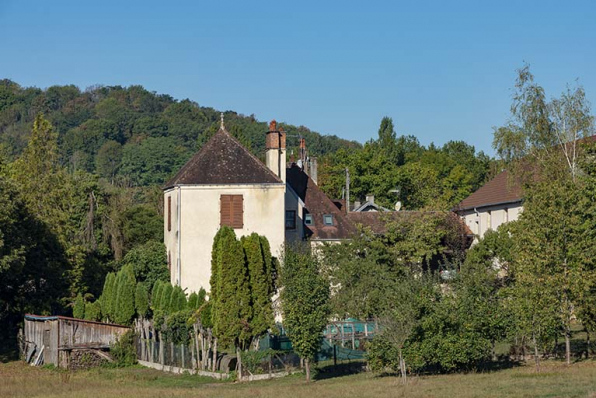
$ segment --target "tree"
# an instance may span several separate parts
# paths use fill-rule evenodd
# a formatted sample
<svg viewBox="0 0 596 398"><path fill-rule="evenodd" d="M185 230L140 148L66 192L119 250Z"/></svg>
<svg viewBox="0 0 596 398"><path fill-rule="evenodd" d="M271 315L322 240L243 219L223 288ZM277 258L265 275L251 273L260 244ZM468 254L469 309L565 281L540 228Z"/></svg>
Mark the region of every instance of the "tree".
<svg viewBox="0 0 596 398"><path fill-rule="evenodd" d="M99 175L108 179L114 185L114 179L120 166L122 159L122 145L115 141L107 141L102 145L97 154L95 159L96 169Z"/></svg>
<svg viewBox="0 0 596 398"><path fill-rule="evenodd" d="M173 287L169 282L165 282L161 290L161 295L158 302L159 304L159 309L165 312L165 313L169 313L169 311L170 299L172 295Z"/></svg>
<svg viewBox="0 0 596 398"><path fill-rule="evenodd" d="M152 289L151 292L151 308L154 312L155 311L161 308L160 301L161 297L161 293L165 283L160 280L157 280L154 284Z"/></svg>
<svg viewBox="0 0 596 398"><path fill-rule="evenodd" d="M116 275L111 272L107 274L105 279L103 291L101 296L102 308L103 315L110 320L114 321L114 304L116 300L117 292L116 279Z"/></svg>
<svg viewBox="0 0 596 398"><path fill-rule="evenodd" d="M530 180L529 175L546 179L570 177L574 181L578 173L578 164L582 151L579 140L594 134L594 118L590 113L590 108L582 86L577 87L573 90L569 88L560 97L548 102L543 87L534 82L534 77L528 65L518 70L518 77L515 85L516 91L511 109L512 121L508 124L495 130L493 145L499 155L509 166L517 177Z"/></svg>
<svg viewBox="0 0 596 398"><path fill-rule="evenodd" d="M303 247L291 248L285 247L283 266L281 270L281 291L280 296L285 328L290 339L294 350L304 360L306 369L306 380L310 382L310 362L314 357L320 347L323 330L327 324L330 312L329 303L329 284L320 273L318 258L310 252L310 247Z"/></svg>
<svg viewBox="0 0 596 398"><path fill-rule="evenodd" d="M79 293L75 299L73 305L73 310L72 310L74 319L75 318L82 319L84 319L85 315L85 301L82 295Z"/></svg>
<svg viewBox="0 0 596 398"><path fill-rule="evenodd" d="M145 283L148 290L152 289L155 282L159 280L164 281L169 281L169 271L167 266L166 251L163 243L156 241L149 241L144 244L136 247L127 253L123 260L123 265L131 268L137 281Z"/></svg>
<svg viewBox="0 0 596 398"><path fill-rule="evenodd" d="M114 314L116 323L124 325L130 325L131 321L136 313L135 308L135 292L136 282L133 271L129 267L125 267L117 274L117 283L118 287L117 294L117 312Z"/></svg>
<svg viewBox="0 0 596 398"><path fill-rule="evenodd" d="M242 243L247 263L249 278L249 286L251 298L251 307L250 330L252 342L258 342L259 337L266 333L269 329L274 327L274 318L271 297L272 293L270 284L273 279L270 266L267 264L271 262L271 252L263 250L268 248L268 242L264 248L263 241L267 238L261 238L258 234L254 233L247 237L242 237Z"/></svg>
<svg viewBox="0 0 596 398"><path fill-rule="evenodd" d="M144 283L139 282L141 283L137 283L135 293L135 306L136 312L139 317L144 318L148 315L149 307L149 302L148 291Z"/></svg>

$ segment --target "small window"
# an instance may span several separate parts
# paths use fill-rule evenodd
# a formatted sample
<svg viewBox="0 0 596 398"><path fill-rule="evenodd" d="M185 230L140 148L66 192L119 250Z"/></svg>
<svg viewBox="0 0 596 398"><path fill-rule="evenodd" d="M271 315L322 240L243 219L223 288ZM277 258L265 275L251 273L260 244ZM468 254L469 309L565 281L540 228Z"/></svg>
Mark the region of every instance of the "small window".
<svg viewBox="0 0 596 398"><path fill-rule="evenodd" d="M311 214L305 214L304 217L304 224L307 225L313 225L313 218Z"/></svg>
<svg viewBox="0 0 596 398"><path fill-rule="evenodd" d="M333 225L333 216L331 214L327 214L323 216L324 221L324 225Z"/></svg>
<svg viewBox="0 0 596 398"><path fill-rule="evenodd" d="M296 229L296 211L294 210L286 210L285 213L285 229L291 230Z"/></svg>

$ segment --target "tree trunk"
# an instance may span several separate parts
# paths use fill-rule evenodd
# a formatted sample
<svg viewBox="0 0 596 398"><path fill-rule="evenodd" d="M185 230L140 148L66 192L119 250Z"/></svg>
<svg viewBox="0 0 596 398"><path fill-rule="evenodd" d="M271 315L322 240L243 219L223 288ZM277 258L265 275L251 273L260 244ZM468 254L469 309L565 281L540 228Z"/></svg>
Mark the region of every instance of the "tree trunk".
<svg viewBox="0 0 596 398"><path fill-rule="evenodd" d="M214 372L216 371L217 353L217 339L216 337L214 341L213 356L212 371Z"/></svg>
<svg viewBox="0 0 596 398"><path fill-rule="evenodd" d="M238 381L242 381L242 365L240 348L238 347L236 347L237 365L238 377Z"/></svg>
<svg viewBox="0 0 596 398"><path fill-rule="evenodd" d="M565 334L566 358L566 364L569 365L570 365L571 361L571 351L570 342L571 332L569 328L570 327L566 327Z"/></svg>
<svg viewBox="0 0 596 398"><path fill-rule="evenodd" d="M311 381L310 368L310 362L308 358L307 358L303 360L305 361L304 362L306 373L306 381L309 382Z"/></svg>
<svg viewBox="0 0 596 398"><path fill-rule="evenodd" d="M405 361L403 357L402 351L400 349L399 354L399 360L400 370L402 382L404 385L407 384L407 377L406 370Z"/></svg>
<svg viewBox="0 0 596 398"><path fill-rule="evenodd" d="M533 339L534 351L535 361L536 371L539 372L540 372L540 361L538 348L536 339L535 335L533 335Z"/></svg>
<svg viewBox="0 0 596 398"><path fill-rule="evenodd" d="M590 332L586 327L585 330L587 335L586 342L587 347L586 348L586 359L589 359L590 357Z"/></svg>
<svg viewBox="0 0 596 398"><path fill-rule="evenodd" d="M496 350L496 341L493 339L491 343L492 349L492 361L497 361Z"/></svg>

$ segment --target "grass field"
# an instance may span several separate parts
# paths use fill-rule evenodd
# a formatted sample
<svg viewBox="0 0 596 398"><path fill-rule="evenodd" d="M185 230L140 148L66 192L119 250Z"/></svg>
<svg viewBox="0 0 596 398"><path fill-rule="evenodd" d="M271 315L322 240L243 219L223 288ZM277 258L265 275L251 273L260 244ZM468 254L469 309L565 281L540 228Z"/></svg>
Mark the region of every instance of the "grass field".
<svg viewBox="0 0 596 398"><path fill-rule="evenodd" d="M369 373L363 373L320 380L308 384L303 381L303 376L299 374L282 379L248 383L216 382L212 379L188 375L172 375L139 367L120 369L101 368L87 371L69 372L45 368L34 368L17 361L0 364L0 397L144 397L270 397L274 398L321 397L337 398L354 397L455 397L459 398L476 397L596 397L596 361L589 360L576 363L568 367L558 361L545 361L542 372L536 374L531 364L488 373L478 373L412 377L406 387L402 386L396 377L377 377Z"/></svg>

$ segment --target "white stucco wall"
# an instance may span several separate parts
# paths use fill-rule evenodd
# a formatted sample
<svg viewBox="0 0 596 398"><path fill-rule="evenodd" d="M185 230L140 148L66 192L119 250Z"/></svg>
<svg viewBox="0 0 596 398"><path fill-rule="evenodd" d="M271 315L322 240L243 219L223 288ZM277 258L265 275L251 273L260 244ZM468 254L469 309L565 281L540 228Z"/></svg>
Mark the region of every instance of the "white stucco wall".
<svg viewBox="0 0 596 398"><path fill-rule="evenodd" d="M235 229L237 237L248 235L255 232L268 238L271 248L272 254L279 257L285 234L284 218L285 214L285 184L274 184L226 185L203 185L175 187L164 192L164 218L164 238L166 247L171 256L171 283L179 285L188 292L197 291L202 287L209 292L210 288L211 251L214 237L220 227L220 194L243 195L244 212L242 229ZM172 230L167 232L167 197L172 195ZM178 230L178 195L180 195L180 234ZM179 270L177 263L180 258Z"/></svg>
<svg viewBox="0 0 596 398"><path fill-rule="evenodd" d="M501 225L507 222L517 220L523 208L520 201L515 203L511 203L478 208L476 210L470 209L463 212L461 214L466 224L475 235L478 238L482 238L489 229L495 230Z"/></svg>

